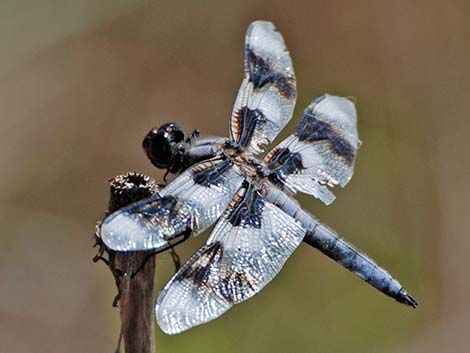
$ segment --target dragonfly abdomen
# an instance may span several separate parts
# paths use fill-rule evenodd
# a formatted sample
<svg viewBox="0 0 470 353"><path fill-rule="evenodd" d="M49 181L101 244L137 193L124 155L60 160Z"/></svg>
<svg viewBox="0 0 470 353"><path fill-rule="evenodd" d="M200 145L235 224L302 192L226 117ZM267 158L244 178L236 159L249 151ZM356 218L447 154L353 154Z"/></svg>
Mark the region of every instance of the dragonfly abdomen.
<svg viewBox="0 0 470 353"><path fill-rule="evenodd" d="M383 293L395 299L399 302L416 308L418 304L414 298L405 291L400 283L395 279L384 269L379 266L371 259L357 250L350 244L338 236L334 231L323 225L318 223L314 231L308 231L303 241L316 248L326 255L340 264Z"/></svg>
<svg viewBox="0 0 470 353"><path fill-rule="evenodd" d="M263 190L264 196L271 202L281 209L300 223L306 231L303 241L313 247L319 250L324 254L343 266L380 291L402 303L414 307L418 305L417 301L405 291L399 282L395 279L384 269L379 266L371 259L359 251L353 246L338 236L335 231L322 224L310 214L302 209L296 201L275 187L270 187L266 186Z"/></svg>

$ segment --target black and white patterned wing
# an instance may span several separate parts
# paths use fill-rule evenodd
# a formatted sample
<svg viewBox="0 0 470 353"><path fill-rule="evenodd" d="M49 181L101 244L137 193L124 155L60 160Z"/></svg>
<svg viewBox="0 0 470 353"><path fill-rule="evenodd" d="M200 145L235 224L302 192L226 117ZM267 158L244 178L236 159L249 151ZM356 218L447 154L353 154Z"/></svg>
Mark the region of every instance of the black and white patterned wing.
<svg viewBox="0 0 470 353"><path fill-rule="evenodd" d="M271 203L266 201L252 185L244 183L215 227L206 243L189 259L164 288L158 297L155 309L158 324L166 334L176 334L219 317L233 306L253 296L272 280L281 269L288 258L302 240L306 232L298 222Z"/></svg>
<svg viewBox="0 0 470 353"><path fill-rule="evenodd" d="M282 35L277 31L272 23L263 21L256 21L251 24L247 30L245 42L245 68L244 79L239 90L233 109L230 128L230 135L232 140L238 143L248 152L256 154L262 152L262 145L270 144L291 118L296 103L296 81L291 59L285 45Z"/></svg>
<svg viewBox="0 0 470 353"><path fill-rule="evenodd" d="M349 181L353 174L356 153L360 143L357 130L357 116L354 104L348 99L330 95L325 95L315 99L305 110L303 117L297 125L294 134L284 140L265 157L264 162L270 171L269 178L272 182L283 189L294 193L300 191L314 196L326 204L331 204L335 198L334 194L327 188L337 185L344 187Z"/></svg>
<svg viewBox="0 0 470 353"><path fill-rule="evenodd" d="M101 227L101 236L104 242L110 249L118 251L153 250L162 249L168 247L168 241L189 232L196 234L200 233L216 222L220 216L229 204L233 196L242 184L244 178L238 167L229 159L215 159L199 163L189 168L164 188L157 196L135 203L112 214L105 219Z"/></svg>

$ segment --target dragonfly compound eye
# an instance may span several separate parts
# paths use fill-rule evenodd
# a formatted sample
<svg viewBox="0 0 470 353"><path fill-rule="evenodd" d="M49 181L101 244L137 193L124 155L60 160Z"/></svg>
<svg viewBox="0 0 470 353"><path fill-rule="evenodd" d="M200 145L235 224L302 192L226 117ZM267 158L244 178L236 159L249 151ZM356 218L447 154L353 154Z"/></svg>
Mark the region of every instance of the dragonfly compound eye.
<svg viewBox="0 0 470 353"><path fill-rule="evenodd" d="M169 167L173 159L178 152L180 143L182 143L184 139L184 133L181 127L177 123L171 122L164 124L158 128L151 129L144 139L142 144L147 156L156 167L165 169Z"/></svg>

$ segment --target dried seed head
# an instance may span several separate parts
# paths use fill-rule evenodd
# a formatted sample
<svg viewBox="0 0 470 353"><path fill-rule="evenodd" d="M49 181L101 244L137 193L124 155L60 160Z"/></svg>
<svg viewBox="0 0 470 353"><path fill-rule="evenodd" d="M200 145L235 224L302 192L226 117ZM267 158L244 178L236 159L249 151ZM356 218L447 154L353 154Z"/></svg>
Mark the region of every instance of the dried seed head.
<svg viewBox="0 0 470 353"><path fill-rule="evenodd" d="M160 189L158 183L153 179L141 173L130 172L122 175L117 176L110 181L110 196L108 208L108 214L116 211L121 208L133 203L155 195Z"/></svg>

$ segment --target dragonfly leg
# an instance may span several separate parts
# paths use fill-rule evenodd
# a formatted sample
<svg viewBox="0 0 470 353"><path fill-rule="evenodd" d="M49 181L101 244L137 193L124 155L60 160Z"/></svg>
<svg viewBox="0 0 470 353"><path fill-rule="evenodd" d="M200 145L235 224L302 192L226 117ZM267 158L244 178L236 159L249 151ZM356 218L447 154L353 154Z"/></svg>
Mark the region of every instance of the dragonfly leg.
<svg viewBox="0 0 470 353"><path fill-rule="evenodd" d="M175 267L175 273L180 269L181 265L180 257L179 256L176 252L173 246L171 246L170 249L170 254L174 263Z"/></svg>
<svg viewBox="0 0 470 353"><path fill-rule="evenodd" d="M196 129L194 131L190 133L185 141L187 143L192 143L194 139L198 138L200 135L200 130Z"/></svg>
<svg viewBox="0 0 470 353"><path fill-rule="evenodd" d="M139 266L137 270L131 275L131 279L135 277L143 268L147 262L151 257L156 255L169 249L173 250L174 253L173 247L183 242L188 239L191 234L191 229L187 227L187 230L182 234L183 238L174 243L168 243L164 248L148 253L148 254ZM179 256L175 253L176 257L177 257L177 261L175 261L175 259L172 254L173 259L175 263L175 267L179 268L180 264L179 260Z"/></svg>

